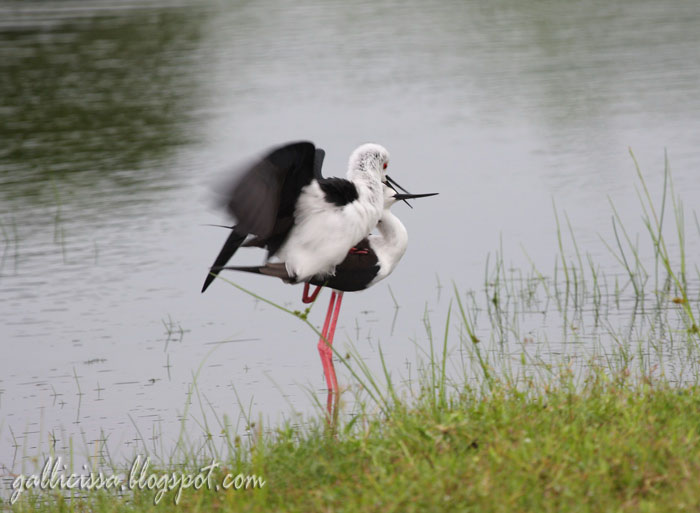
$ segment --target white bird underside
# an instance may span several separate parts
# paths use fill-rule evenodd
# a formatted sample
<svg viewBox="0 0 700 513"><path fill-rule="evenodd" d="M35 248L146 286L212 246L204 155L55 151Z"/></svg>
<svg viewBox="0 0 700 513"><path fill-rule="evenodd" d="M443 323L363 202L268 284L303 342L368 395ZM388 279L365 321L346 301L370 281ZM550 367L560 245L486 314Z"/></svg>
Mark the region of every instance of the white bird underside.
<svg viewBox="0 0 700 513"><path fill-rule="evenodd" d="M298 281L305 281L312 277L333 275L336 266L346 258L349 250L367 236L377 224L382 214L383 195L381 186L378 180L374 183L363 180L355 180L359 196L357 200L342 206L336 206L327 202L318 182L313 182L302 190L295 211L295 224L286 241L275 255L280 261L285 262L288 273Z"/></svg>

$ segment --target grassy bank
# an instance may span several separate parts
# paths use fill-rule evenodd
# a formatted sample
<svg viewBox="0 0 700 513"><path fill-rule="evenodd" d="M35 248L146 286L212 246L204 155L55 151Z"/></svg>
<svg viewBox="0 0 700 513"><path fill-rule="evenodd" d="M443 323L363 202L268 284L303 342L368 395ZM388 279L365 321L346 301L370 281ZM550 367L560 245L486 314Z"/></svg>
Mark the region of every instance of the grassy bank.
<svg viewBox="0 0 700 513"><path fill-rule="evenodd" d="M395 405L388 418L363 419L333 435L324 423L302 428L283 427L240 450L237 456L221 463L225 471L213 474L213 482L220 483L224 473L253 473L264 478L263 488L244 490L184 490L176 507L174 503L175 491L169 492L154 506L155 491L141 490L116 500L112 494L92 492L86 498L67 501L46 493L23 495L15 506L15 511L74 511L123 512L160 511L403 511L695 511L700 505L700 487L696 485L700 471L700 387L681 388L630 382L627 377L593 373L582 388L564 382L549 390L517 390L498 383L487 399L465 393L437 409L428 396L410 409Z"/></svg>

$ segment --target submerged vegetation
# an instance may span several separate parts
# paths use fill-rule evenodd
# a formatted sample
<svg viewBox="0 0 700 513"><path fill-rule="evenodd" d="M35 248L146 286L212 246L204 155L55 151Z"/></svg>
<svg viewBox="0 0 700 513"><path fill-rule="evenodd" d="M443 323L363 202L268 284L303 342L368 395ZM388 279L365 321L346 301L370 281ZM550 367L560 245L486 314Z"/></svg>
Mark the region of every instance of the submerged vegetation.
<svg viewBox="0 0 700 513"><path fill-rule="evenodd" d="M260 476L264 485L241 490L184 489L174 507L177 489L166 492L156 506L154 487L115 492L93 491L80 496L54 491L25 491L13 507L17 511L163 511L177 508L186 511L689 511L700 506L700 435L699 268L686 257L687 234L683 204L675 192L667 164L661 200L655 203L638 166L639 196L646 233L642 238L629 232L611 201L613 241L602 240L620 266L619 274L602 269L593 256L580 248L568 217L555 208L559 249L551 274L531 266L526 269L508 268L501 250L487 259L483 289L463 292L453 285L451 301L438 325L427 308L424 318L426 344L416 345L422 356L416 375L407 379L391 375L379 350L383 372L374 373L352 348L347 356L334 349L336 360L351 375L351 383L341 394L341 414L335 419L319 418L298 426L290 422L268 429L241 403L241 417L247 437L201 398L194 375L183 416L181 438L172 452L153 455L153 473L189 472L194 475L214 459L221 466L211 472L218 484L225 474ZM97 458L94 467L127 475L130 468ZM307 312L296 312L274 305L310 326ZM203 434L187 433L186 419L195 419ZM692 232L700 236L696 213Z"/></svg>

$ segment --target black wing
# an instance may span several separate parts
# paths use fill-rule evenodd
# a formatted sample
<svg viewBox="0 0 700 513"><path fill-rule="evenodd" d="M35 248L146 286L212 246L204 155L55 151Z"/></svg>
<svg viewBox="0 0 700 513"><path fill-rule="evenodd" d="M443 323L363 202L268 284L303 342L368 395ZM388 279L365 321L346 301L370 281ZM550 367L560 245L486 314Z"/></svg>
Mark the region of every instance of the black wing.
<svg viewBox="0 0 700 513"><path fill-rule="evenodd" d="M247 235L239 233L236 227L234 227L224 244L205 279L201 292L203 293L213 281L219 273L221 266L224 266L245 240Z"/></svg>
<svg viewBox="0 0 700 513"><path fill-rule="evenodd" d="M325 154L325 150L318 148L315 150L314 169L314 174L315 178L319 181L323 179L322 172L322 165L324 160Z"/></svg>
<svg viewBox="0 0 700 513"><path fill-rule="evenodd" d="M302 188L310 183L313 178L321 179L321 169L325 154L324 150L317 148L312 152L313 146L308 142L311 148L304 148L303 169L288 173L282 185L281 199L276 221L272 231L264 240L262 246L268 249L268 259L275 254L283 244L294 225L294 213L297 200ZM314 176L308 175L310 168Z"/></svg>
<svg viewBox="0 0 700 513"><path fill-rule="evenodd" d="M238 220L230 234L205 279L202 292L206 290L216 276L244 242L248 234L254 234L255 245L267 247L270 255L279 249L293 225L294 208L301 189L311 181L320 169L325 153L309 142L297 142L278 147L261 159L248 167L232 186L229 186L222 202L228 212Z"/></svg>
<svg viewBox="0 0 700 513"><path fill-rule="evenodd" d="M312 142L297 142L278 147L247 169L229 190L225 200L226 210L237 219L237 230L241 233L250 233L264 239L272 235L280 217L292 216L296 201L302 188L314 179L316 149Z"/></svg>

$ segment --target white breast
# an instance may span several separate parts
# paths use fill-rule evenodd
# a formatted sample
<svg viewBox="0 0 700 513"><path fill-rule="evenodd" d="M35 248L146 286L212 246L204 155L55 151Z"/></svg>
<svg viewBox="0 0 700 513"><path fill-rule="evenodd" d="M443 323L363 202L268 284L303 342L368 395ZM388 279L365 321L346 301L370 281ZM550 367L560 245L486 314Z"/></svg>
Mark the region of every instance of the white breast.
<svg viewBox="0 0 700 513"><path fill-rule="evenodd" d="M302 190L295 209L295 224L286 241L275 256L286 263L287 271L299 281L303 281L313 276L333 274L335 266L344 260L349 250L367 235L376 225L382 213L383 198L380 187L368 187L364 184L356 182L359 199L344 206L329 205L326 201L318 182L314 181Z"/></svg>
<svg viewBox="0 0 700 513"><path fill-rule="evenodd" d="M380 269L377 275L368 286L372 286L389 275L395 268L405 253L408 242L408 238L407 231L401 221L387 209L384 213L377 227L380 234L374 235L369 238L371 246L377 256Z"/></svg>

